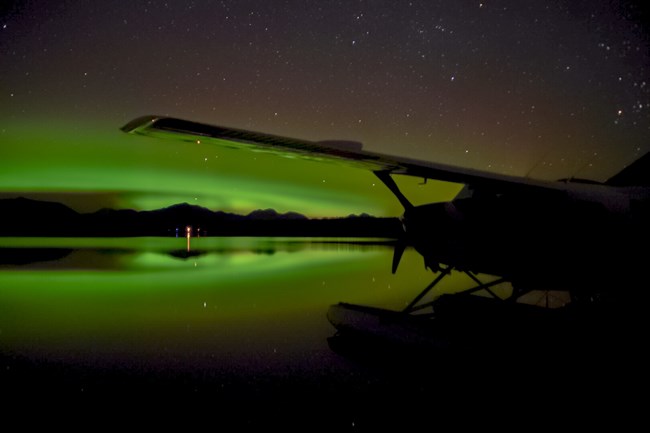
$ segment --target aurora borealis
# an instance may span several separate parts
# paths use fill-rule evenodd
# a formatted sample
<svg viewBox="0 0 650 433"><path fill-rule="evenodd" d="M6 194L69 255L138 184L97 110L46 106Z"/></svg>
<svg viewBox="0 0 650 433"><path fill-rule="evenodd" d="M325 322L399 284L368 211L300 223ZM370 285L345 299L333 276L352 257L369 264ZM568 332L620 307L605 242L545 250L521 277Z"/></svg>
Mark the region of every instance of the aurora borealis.
<svg viewBox="0 0 650 433"><path fill-rule="evenodd" d="M3 149L3 170L0 177L4 197L23 195L65 202L83 213L103 207L145 209L154 209L185 202L213 209L246 213L259 208L273 208L281 212L296 211L318 217L333 217L352 213L399 214L399 204L372 173L336 165L289 159L270 155L220 148L213 145L160 140L127 136L117 130L109 131L75 128L67 134L64 126L44 126L46 132L25 130L9 139L14 145ZM402 184L422 199L449 199L459 189L458 185L437 183L418 185L419 180L403 179Z"/></svg>
<svg viewBox="0 0 650 433"><path fill-rule="evenodd" d="M124 136L117 130L132 118L147 114L158 114L309 140L342 139L361 141L368 150L510 174L550 179L573 176L603 180L648 151L650 104L648 32L645 7L635 1L519 2L515 1L409 2L369 1L298 2L220 1L50 2L37 0L7 2L0 9L0 196L32 195L62 199L83 212L103 207L155 208L182 202L241 212L267 207L322 217L364 212L379 215L398 215L402 209L369 172L255 154ZM412 184L415 201L449 199L457 187L420 186Z"/></svg>
<svg viewBox="0 0 650 433"><path fill-rule="evenodd" d="M120 128L141 115L163 116L311 141L342 140L361 142L368 151L498 173L542 179L579 178L604 181L650 150L650 17L647 0L0 0L0 199L19 197L61 202L84 214L104 208L150 210L184 203L239 214L267 208L318 218L363 214L391 218L404 213L398 200L373 173L366 170L221 147L212 142L166 140L123 133ZM593 331L597 348L575 357L564 351L487 350L423 358L389 347L375 354L362 344L349 356L332 342L338 331L327 319L329 306L343 302L401 311L436 278L416 249L407 247L395 273L390 269L401 240L301 239L222 237L128 237L81 238L0 237L0 320L0 384L6 425L70 425L161 426L168 430L174 417L185 430L193 424L224 430L260 429L351 431L403 431L479 421L483 430L513 420L521 431L548 421L556 425L638 427L634 414L644 414L638 386L648 371L640 344L647 310L641 278L644 256L628 251L605 251L599 226L589 220L585 225L598 269L578 275L601 280L606 269L632 309L615 313ZM507 251L545 276L555 265L587 261L570 242L548 248L548 255L527 255L550 228L513 220L511 235L527 247ZM485 223L461 232L431 224L431 250L472 237L479 227L491 231L476 257L498 256L502 233ZM449 200L462 186L394 176L412 204ZM455 271L426 298L470 288L479 276ZM483 335L499 337L491 320L478 323L472 310L459 312ZM529 294L534 302L549 304L552 288ZM585 300L600 306L600 298L579 291L577 311ZM34 212L26 227L48 218L47 212ZM552 340L565 330L553 326L542 340ZM528 328L514 325L512 332L526 340ZM506 283L497 289L512 294L521 289ZM442 314L433 303L425 313ZM639 259L619 265L628 254Z"/></svg>

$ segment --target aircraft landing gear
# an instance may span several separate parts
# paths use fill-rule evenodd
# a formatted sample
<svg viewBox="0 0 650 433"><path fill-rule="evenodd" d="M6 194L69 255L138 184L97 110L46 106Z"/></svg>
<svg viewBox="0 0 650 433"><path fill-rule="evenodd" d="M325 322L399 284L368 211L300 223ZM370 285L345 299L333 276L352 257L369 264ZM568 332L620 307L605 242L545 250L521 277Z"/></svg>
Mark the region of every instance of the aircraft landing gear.
<svg viewBox="0 0 650 433"><path fill-rule="evenodd" d="M425 302L421 302L424 297L433 289L446 277L450 275L453 270L458 270L452 265L441 267L439 275L421 292L410 302L406 308L402 310L402 313L409 314L426 309L435 305L436 299ZM456 295L467 295L478 292L482 290L486 291L492 298L498 299L502 299L490 289L500 284L508 282L505 278L498 278L492 281L485 283L480 280L474 273L468 270L462 270L462 272L472 280L476 285L456 293ZM510 297L506 299L512 299Z"/></svg>

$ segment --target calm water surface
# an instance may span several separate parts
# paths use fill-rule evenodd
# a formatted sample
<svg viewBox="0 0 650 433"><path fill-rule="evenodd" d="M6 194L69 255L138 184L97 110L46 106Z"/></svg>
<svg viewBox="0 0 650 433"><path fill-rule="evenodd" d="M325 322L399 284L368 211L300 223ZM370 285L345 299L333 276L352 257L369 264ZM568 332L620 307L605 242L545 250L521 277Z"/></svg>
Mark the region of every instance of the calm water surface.
<svg viewBox="0 0 650 433"><path fill-rule="evenodd" d="M325 339L333 330L324 316L329 305L341 301L400 306L410 286L418 285L412 278L396 278L389 273L391 250L387 246L358 243L326 243L313 240L246 238L192 238L189 253L186 238L124 238L120 239L3 239L4 257L17 257L0 265L0 326L3 351L28 356L87 362L138 362L156 365L174 364L174 368L183 368L184 362L193 368L208 368L233 362L253 369L280 368L319 368L328 352Z"/></svg>
<svg viewBox="0 0 650 433"><path fill-rule="evenodd" d="M45 396L47 404L67 396L107 397L113 402L142 397L160 397L178 402L194 396L220 409L220 416L267 425L270 416L284 426L299 406L316 420L311 426L330 420L333 427L354 427L391 418L401 423L416 418L414 405L459 407L476 398L488 399L508 382L511 394L533 397L561 388L569 396L561 362L528 369L523 361L514 359L483 369L486 359L471 359L459 369L438 361L416 367L408 358L404 364L373 362L333 351L328 341L336 332L325 316L329 306L341 301L400 310L432 280L432 274L424 269L421 256L407 249L396 275L391 274L392 246L384 241L363 239L191 238L189 248L185 238L96 238L90 239L0 238L0 382L6 395L24 394L31 400ZM446 282L440 290L451 291L467 286L461 275ZM248 410L242 419L225 408L250 407L254 404L269 411ZM523 364L515 382L501 381L505 377L513 377L510 367ZM397 404L409 402L409 409L396 411ZM590 390L590 375L580 389Z"/></svg>
<svg viewBox="0 0 650 433"><path fill-rule="evenodd" d="M0 267L0 349L4 358L23 359L40 364L91 369L121 369L127 372L150 371L207 376L250 377L262 375L289 377L317 377L337 371L345 375L357 367L330 349L327 340L335 331L326 318L327 307L341 301L400 309L432 279L424 269L421 258L414 252L407 252L396 275L390 273L392 247L381 240L246 238L191 238L189 248L185 238L99 238L87 239L5 238L0 240L3 261Z"/></svg>

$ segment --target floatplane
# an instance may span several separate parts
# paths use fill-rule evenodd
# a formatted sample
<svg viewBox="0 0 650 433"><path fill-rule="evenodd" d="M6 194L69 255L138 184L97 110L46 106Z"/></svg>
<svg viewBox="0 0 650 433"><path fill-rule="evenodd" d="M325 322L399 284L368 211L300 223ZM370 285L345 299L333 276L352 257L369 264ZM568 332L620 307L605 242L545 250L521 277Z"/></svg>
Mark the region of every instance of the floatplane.
<svg viewBox="0 0 650 433"><path fill-rule="evenodd" d="M424 264L436 277L401 311L392 311L366 306L341 303L330 307L327 316L339 333L399 341L422 347L447 347L461 341L491 347L499 340L513 345L523 341L537 341L541 335L556 342L561 334L569 345L588 334L600 339L610 332L630 331L641 325L636 320L644 315L639 309L647 290L644 273L647 260L648 231L647 222L650 215L650 152L603 182L576 178L547 181L505 175L366 151L361 143L345 141L309 141L161 116L146 116L132 120L121 129L127 133L167 139L208 142L221 146L320 161L331 161L372 171L394 195L405 209L401 219L403 233L395 242L392 271L396 272L405 249L413 248L424 258ZM395 182L395 174L463 184L460 194L447 202L413 205ZM465 274L472 283L466 289L452 295L432 296L434 288L453 273ZM506 295L493 288L504 284L510 285ZM561 299L559 305L548 302L552 296ZM546 300L542 303L529 301L534 298Z"/></svg>

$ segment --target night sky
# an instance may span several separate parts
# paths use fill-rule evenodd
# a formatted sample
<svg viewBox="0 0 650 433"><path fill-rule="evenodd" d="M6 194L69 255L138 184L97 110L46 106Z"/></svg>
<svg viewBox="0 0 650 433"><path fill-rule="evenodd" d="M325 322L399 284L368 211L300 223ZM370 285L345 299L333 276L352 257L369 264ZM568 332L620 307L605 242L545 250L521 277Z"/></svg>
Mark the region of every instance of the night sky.
<svg viewBox="0 0 650 433"><path fill-rule="evenodd" d="M107 205L151 208L183 201L229 210L271 207L317 215L352 213L399 214L399 205L370 174L294 161L277 162L272 158L128 136L118 129L137 115L157 114L311 140L344 139L360 141L369 150L497 172L548 179L574 176L602 181L650 150L650 39L643 2L591 0L565 1L125 1L65 1L4 1L0 7L0 196L34 194L67 196L82 211Z"/></svg>

